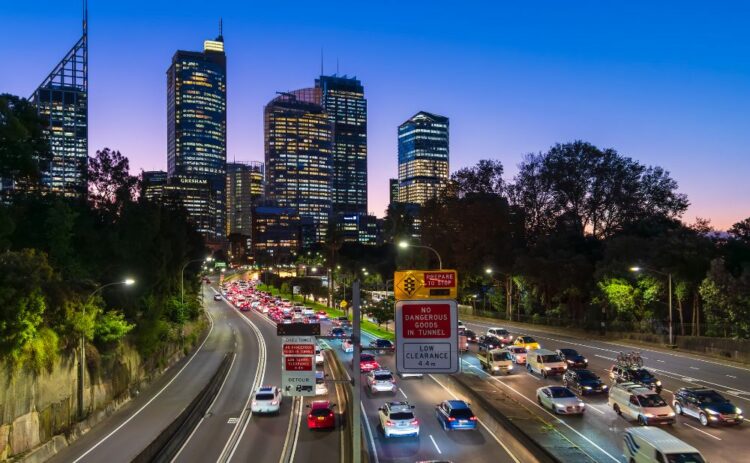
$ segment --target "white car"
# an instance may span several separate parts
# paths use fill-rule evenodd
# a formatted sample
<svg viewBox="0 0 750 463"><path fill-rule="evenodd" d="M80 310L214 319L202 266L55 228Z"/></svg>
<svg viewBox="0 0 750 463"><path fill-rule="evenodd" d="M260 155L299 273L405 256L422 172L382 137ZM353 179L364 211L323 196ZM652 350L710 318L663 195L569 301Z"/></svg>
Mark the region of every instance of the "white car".
<svg viewBox="0 0 750 463"><path fill-rule="evenodd" d="M325 382L325 373L322 371L316 371L316 381L315 394L316 396L323 395L327 395L328 391L327 386Z"/></svg>
<svg viewBox="0 0 750 463"><path fill-rule="evenodd" d="M414 436L418 437L420 431L419 420L414 416L413 411L414 407L407 402L387 402L384 406L379 408L379 418L382 429L386 438L394 436Z"/></svg>
<svg viewBox="0 0 750 463"><path fill-rule="evenodd" d="M351 340L352 339L343 339L341 343L341 348L344 353L353 353L354 349L353 348L353 344Z"/></svg>
<svg viewBox="0 0 750 463"><path fill-rule="evenodd" d="M281 388L273 386L264 386L257 389L253 397L251 404L251 409L253 413L279 413L282 400Z"/></svg>
<svg viewBox="0 0 750 463"><path fill-rule="evenodd" d="M526 359L527 353L526 349L524 347L516 346L509 346L505 348L511 355L512 360L518 365L522 365L526 363Z"/></svg>
<svg viewBox="0 0 750 463"><path fill-rule="evenodd" d="M386 392L395 393L397 389L393 376L389 370L385 369L380 369L369 372L366 377L367 385L371 393Z"/></svg>
<svg viewBox="0 0 750 463"><path fill-rule="evenodd" d="M322 365L324 362L324 358L320 349L321 348L316 348L315 353L315 359L316 365Z"/></svg>
<svg viewBox="0 0 750 463"><path fill-rule="evenodd" d="M549 386L537 389L537 401L542 407L547 408L556 414L577 414L582 415L585 410L585 403L577 397L570 389L562 386Z"/></svg>

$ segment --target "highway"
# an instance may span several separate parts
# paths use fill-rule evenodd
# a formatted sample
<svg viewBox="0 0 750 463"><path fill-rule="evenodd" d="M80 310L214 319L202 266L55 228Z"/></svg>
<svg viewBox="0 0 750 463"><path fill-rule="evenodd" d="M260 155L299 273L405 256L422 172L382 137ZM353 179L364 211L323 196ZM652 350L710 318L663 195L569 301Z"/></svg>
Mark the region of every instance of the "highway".
<svg viewBox="0 0 750 463"><path fill-rule="evenodd" d="M717 390L743 410L750 410L750 392L742 388L750 382L750 369L728 365L693 356L634 347L617 343L582 339L535 330L520 331L512 326L505 326L515 336L520 334L531 335L546 349L573 348L589 359L589 369L601 377L609 385L608 369L614 362L618 352L636 350L640 351L644 360L644 366L652 371L662 382L664 389L661 394L671 405L673 392L680 387L709 387ZM464 357L464 367L484 377L550 422L555 423L557 428L592 457L593 461L624 461L621 451L623 428L636 425L614 413L607 404L606 395L586 397L587 410L585 416L556 416L536 405L536 389L545 385L561 384L560 378L546 379L530 374L524 369L509 376L491 376L482 371L475 356L467 353ZM702 427L696 419L678 415L676 424L665 427L669 432L698 449L711 462L729 462L738 461L737 455L746 453L750 430L747 425ZM503 326L502 322L466 321L466 325L479 334L484 334L491 326Z"/></svg>
<svg viewBox="0 0 750 463"><path fill-rule="evenodd" d="M363 388L361 395L364 414L367 418L364 433L369 445L375 448L377 455L373 462L412 462L426 460L448 460L456 462L518 462L497 438L480 425L477 431L444 431L435 416L435 406L442 401L454 398L440 382L440 375L425 375L423 379L413 378L403 379L396 377L398 389L396 395L384 394L372 395ZM399 401L404 400L415 406L415 415L420 421L420 434L419 438L409 437L395 437L385 439L379 426L378 410L385 402L393 400ZM352 354L343 352L340 347L340 341L330 341L332 346L350 372ZM376 355L379 364L395 373L395 358L393 354ZM367 346L374 337L362 332L362 345ZM321 332L327 332L330 327L329 323L323 323Z"/></svg>

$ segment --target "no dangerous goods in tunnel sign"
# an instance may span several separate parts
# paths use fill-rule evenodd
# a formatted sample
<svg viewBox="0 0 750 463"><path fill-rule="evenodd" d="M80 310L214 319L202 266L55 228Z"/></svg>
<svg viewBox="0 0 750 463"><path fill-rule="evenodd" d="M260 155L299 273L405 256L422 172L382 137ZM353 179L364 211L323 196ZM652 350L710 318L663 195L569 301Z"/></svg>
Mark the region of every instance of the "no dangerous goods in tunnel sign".
<svg viewBox="0 0 750 463"><path fill-rule="evenodd" d="M395 310L396 328L396 368L399 373L455 373L459 372L458 339L458 322L457 305L455 300L413 300L397 302Z"/></svg>

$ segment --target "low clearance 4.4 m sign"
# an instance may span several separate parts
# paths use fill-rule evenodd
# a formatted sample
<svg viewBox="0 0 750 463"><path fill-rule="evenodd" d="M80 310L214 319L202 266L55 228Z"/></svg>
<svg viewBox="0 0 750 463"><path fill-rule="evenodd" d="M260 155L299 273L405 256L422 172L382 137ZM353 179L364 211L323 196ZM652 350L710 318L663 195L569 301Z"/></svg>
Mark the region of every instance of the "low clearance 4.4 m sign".
<svg viewBox="0 0 750 463"><path fill-rule="evenodd" d="M396 303L395 313L396 331L396 368L399 373L455 373L459 372L458 337L458 315L456 300L422 300L400 301Z"/></svg>

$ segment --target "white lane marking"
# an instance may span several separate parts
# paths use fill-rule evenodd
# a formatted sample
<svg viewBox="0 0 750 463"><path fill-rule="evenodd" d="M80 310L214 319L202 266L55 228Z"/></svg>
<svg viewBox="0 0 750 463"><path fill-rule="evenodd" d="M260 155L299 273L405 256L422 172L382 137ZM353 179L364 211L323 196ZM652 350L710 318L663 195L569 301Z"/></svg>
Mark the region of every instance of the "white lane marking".
<svg viewBox="0 0 750 463"><path fill-rule="evenodd" d="M503 442L499 439L497 435L492 432L484 423L482 420L478 420L478 421L488 434L492 436L495 440L506 452L513 460L516 463L522 463L518 459ZM455 399L459 399L451 391L436 378L432 375L427 375ZM463 361L465 363L469 362Z"/></svg>
<svg viewBox="0 0 750 463"><path fill-rule="evenodd" d="M587 406L586 408L597 412L603 415L606 413L597 407L592 404L586 404Z"/></svg>
<svg viewBox="0 0 750 463"><path fill-rule="evenodd" d="M399 390L404 397L404 398L408 400L408 397L403 390L404 389L399 388Z"/></svg>
<svg viewBox="0 0 750 463"><path fill-rule="evenodd" d="M688 368L695 370L700 370L698 369L700 368L691 366Z"/></svg>
<svg viewBox="0 0 750 463"><path fill-rule="evenodd" d="M339 422L338 429L339 427L340 451L340 457L341 463L345 463L344 435L344 427ZM343 412L341 408L343 403L340 393L340 389L343 385L336 383L334 387L339 407L340 414L343 415ZM333 371L330 367L330 365L327 365L328 368L333 376ZM335 352L331 352L331 355L336 356ZM351 407L352 403L347 406ZM335 379L341 379L339 378L334 378Z"/></svg>
<svg viewBox="0 0 750 463"><path fill-rule="evenodd" d="M223 380L219 390L212 401L207 410L210 411L219 397L230 374L234 364L237 356L236 353L233 353L232 360L229 369L226 374ZM172 462L176 461L183 450L188 444L193 436L204 421L205 419L205 414L191 432L188 437L178 451L174 456L171 461ZM238 418L234 417L228 418L227 424L235 424Z"/></svg>
<svg viewBox="0 0 750 463"><path fill-rule="evenodd" d="M236 424L238 422L239 418L237 417L231 417L227 420L227 424Z"/></svg>
<svg viewBox="0 0 750 463"><path fill-rule="evenodd" d="M291 431L294 424L294 420L292 418L294 414L294 410L297 403L297 399L300 397L292 397L292 403L290 411L290 418L288 424L284 442L284 446L283 446L279 462L282 463L286 455L287 449L289 445L289 436L291 435Z"/></svg>
<svg viewBox="0 0 750 463"><path fill-rule="evenodd" d="M432 435L429 435L430 439L432 442L438 453L438 454L442 454L442 453L435 440Z"/></svg>
<svg viewBox="0 0 750 463"><path fill-rule="evenodd" d="M291 449L289 462L293 462L294 460L296 451L299 437L300 430L302 419L302 414L304 402L304 398L300 398L299 403L299 408L297 420L295 430L295 435L293 441L293 445Z"/></svg>
<svg viewBox="0 0 750 463"><path fill-rule="evenodd" d="M686 426L690 427L690 428L702 433L717 440L721 441L722 439L707 432L691 425L687 423L682 423Z"/></svg>
<svg viewBox="0 0 750 463"><path fill-rule="evenodd" d="M611 357L604 356L596 354L593 356L597 357L612 361L616 361L616 359Z"/></svg>
<svg viewBox="0 0 750 463"><path fill-rule="evenodd" d="M369 441L372 447L372 452L369 456L374 459L374 463L379 463L379 461L372 431L364 406L363 402L360 401L360 404L362 416L362 420L365 424L366 429L368 437L369 437Z"/></svg>
<svg viewBox="0 0 750 463"><path fill-rule="evenodd" d="M209 312L206 312L208 315L210 323L210 330L201 344L198 348L183 366L168 383L159 390L153 397L121 424L95 444L84 453L72 462L77 463L85 457L91 452L117 432L139 414L158 397L163 393L165 389L171 385L175 380L193 360L197 354L203 347L213 331L214 325L213 318Z"/></svg>
<svg viewBox="0 0 750 463"><path fill-rule="evenodd" d="M738 378L736 376L727 374L726 376L734 379Z"/></svg>
<svg viewBox="0 0 750 463"><path fill-rule="evenodd" d="M661 363L665 363L665 361L660 359L656 359L656 361Z"/></svg>

